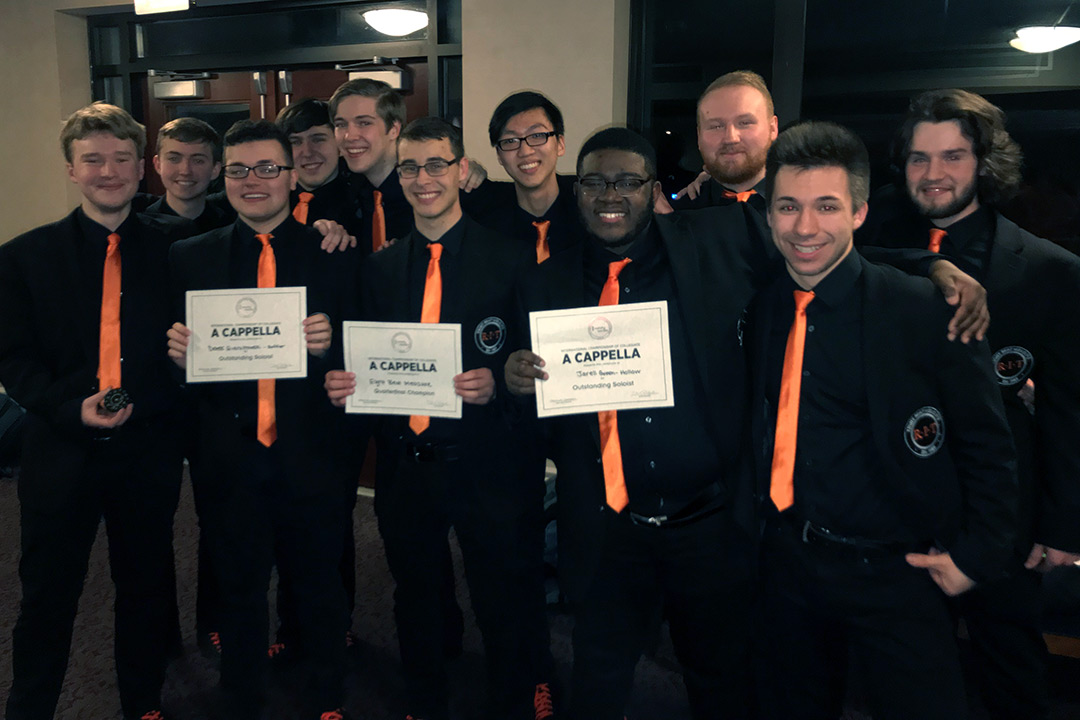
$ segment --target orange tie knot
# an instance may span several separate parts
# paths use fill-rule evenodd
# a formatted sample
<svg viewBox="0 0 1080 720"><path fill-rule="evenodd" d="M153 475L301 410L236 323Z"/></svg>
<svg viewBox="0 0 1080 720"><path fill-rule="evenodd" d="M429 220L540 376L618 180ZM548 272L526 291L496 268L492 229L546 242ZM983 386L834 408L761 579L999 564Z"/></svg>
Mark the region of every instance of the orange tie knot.
<svg viewBox="0 0 1080 720"><path fill-rule="evenodd" d="M440 243L429 243L428 248L431 258L437 261L440 260L442 253L443 249L443 245Z"/></svg>
<svg viewBox="0 0 1080 720"><path fill-rule="evenodd" d="M273 237L273 234L256 234L256 239L260 241L264 248L269 246L270 242Z"/></svg>
<svg viewBox="0 0 1080 720"><path fill-rule="evenodd" d="M815 297L813 291L808 291L794 290L794 296L796 307L796 312L801 314L805 313L808 306Z"/></svg>
<svg viewBox="0 0 1080 720"><path fill-rule="evenodd" d="M121 239L118 233L112 233L107 236L108 244L108 251L114 251L119 244Z"/></svg>
<svg viewBox="0 0 1080 720"><path fill-rule="evenodd" d="M313 193L307 192L301 192L298 197L299 202L303 204L308 204L314 197Z"/></svg>
<svg viewBox="0 0 1080 720"><path fill-rule="evenodd" d="M537 264L541 264L550 257L550 251L547 237L550 223L547 219L542 221L535 221L531 223L537 230L536 250Z"/></svg>
<svg viewBox="0 0 1080 720"><path fill-rule="evenodd" d="M947 236L947 232L939 228L933 228L929 230L930 241L929 239L928 249L930 252L939 253L940 251L942 240Z"/></svg>
<svg viewBox="0 0 1080 720"><path fill-rule="evenodd" d="M752 189L744 192L737 192L725 189L722 194L723 197L729 199L734 199L741 203L747 202L752 195L756 194L756 190Z"/></svg>

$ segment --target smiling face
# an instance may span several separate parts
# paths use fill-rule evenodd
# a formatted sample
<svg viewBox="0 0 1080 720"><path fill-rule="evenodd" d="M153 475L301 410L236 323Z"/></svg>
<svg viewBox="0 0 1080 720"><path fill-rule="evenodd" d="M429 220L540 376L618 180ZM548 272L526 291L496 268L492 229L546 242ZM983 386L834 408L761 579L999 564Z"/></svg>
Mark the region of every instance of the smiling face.
<svg viewBox="0 0 1080 720"><path fill-rule="evenodd" d="M523 139L518 149L511 151L501 151L496 145L496 153L499 164L503 166L517 185L529 189L541 187L548 183L556 183L555 172L558 158L564 155L565 145L563 136L553 136L548 138L544 144L536 147L530 146ZM524 138L535 133L545 133L554 131L553 125L543 109L538 107L513 115L503 129L498 139L511 138Z"/></svg>
<svg viewBox="0 0 1080 720"><path fill-rule="evenodd" d="M978 209L978 161L974 153L972 141L964 135L958 121L951 120L939 123L921 122L915 126L905 167L906 186L910 197L923 215L934 220L936 225L944 228Z"/></svg>
<svg viewBox="0 0 1080 720"><path fill-rule="evenodd" d="M583 192L579 182L575 187L579 212L587 231L610 250L619 254L627 248L652 219L654 204L660 192L659 185L647 174L645 157L631 151L608 148L591 152L581 160L580 180L595 179L611 183L628 177L647 181L629 196L621 196L610 183L597 196L590 196Z"/></svg>
<svg viewBox="0 0 1080 720"><path fill-rule="evenodd" d="M749 189L763 178L766 158L769 148L778 135L778 122L775 115L769 115L765 98L758 89L744 85L732 85L717 88L701 99L698 110L698 144L707 172L717 181L734 190Z"/></svg>
<svg viewBox="0 0 1080 720"><path fill-rule="evenodd" d="M161 178L167 197L185 202L194 200L205 194L210 183L219 176L221 165L213 160L213 150L209 144L200 142L188 143L171 138L161 138L159 153L153 159L155 169Z"/></svg>
<svg viewBox="0 0 1080 720"><path fill-rule="evenodd" d="M406 198L412 207L417 218L449 228L461 215L459 200L459 185L468 174L467 160L462 158L448 168L445 174L432 177L422 166L436 160L452 161L455 157L449 139L444 138L437 140L413 140L403 139L398 143L397 154L399 164L413 164L421 167L417 176L410 179L401 178L400 182Z"/></svg>
<svg viewBox="0 0 1080 720"><path fill-rule="evenodd" d="M137 190L144 173L144 165L139 157L135 142L129 139L122 140L107 132L97 132L71 142L71 162L67 164L69 177L81 190L83 197L83 209L93 218L124 211L129 205Z"/></svg>
<svg viewBox="0 0 1080 720"><path fill-rule="evenodd" d="M773 179L774 187L768 214L773 241L785 259L789 274L803 289L813 289L852 249L854 232L865 220L868 207L865 203L857 210L853 208L848 175L844 168L835 166L808 168L781 166Z"/></svg>
<svg viewBox="0 0 1080 720"><path fill-rule="evenodd" d="M395 123L388 129L376 110L377 99L356 95L351 95L343 98L338 105L334 120L335 135L341 153L352 172L368 174L374 170L394 167L396 142L401 129L400 124Z"/></svg>
<svg viewBox="0 0 1080 720"><path fill-rule="evenodd" d="M258 232L266 232L276 227L290 214L290 193L296 186L296 170L282 170L277 178L259 178L253 170L243 179L225 178L225 186L228 199L242 220ZM290 164L280 143L274 140L257 140L225 148L225 165L238 164L250 167L272 164L285 167Z"/></svg>
<svg viewBox="0 0 1080 720"><path fill-rule="evenodd" d="M339 152L334 129L331 125L316 125L302 132L293 133L289 135L299 182L305 190L315 190L335 177L337 171Z"/></svg>

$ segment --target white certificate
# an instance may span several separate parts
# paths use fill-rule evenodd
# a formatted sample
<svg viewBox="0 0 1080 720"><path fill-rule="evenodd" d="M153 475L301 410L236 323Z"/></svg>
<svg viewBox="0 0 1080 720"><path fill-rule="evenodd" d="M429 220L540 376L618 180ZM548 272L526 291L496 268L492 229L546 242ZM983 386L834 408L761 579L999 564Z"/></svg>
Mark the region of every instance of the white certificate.
<svg viewBox="0 0 1080 720"><path fill-rule="evenodd" d="M622 410L674 406L668 323L667 301L591 307L529 313L533 351L544 359L549 380L536 382L537 415L543 417L608 410Z"/></svg>
<svg viewBox="0 0 1080 720"><path fill-rule="evenodd" d="M350 321L343 323L345 362L346 370L355 374L356 390L348 399L345 412L363 414L418 415L460 419L462 414L462 399L454 390L453 377L462 372L461 325L449 323L391 323Z"/></svg>
<svg viewBox="0 0 1080 720"><path fill-rule="evenodd" d="M188 347L186 375L188 383L268 379L304 378L307 374L307 351L302 326L306 313L306 288L302 287L257 288L192 291L186 292L186 324L192 333Z"/></svg>

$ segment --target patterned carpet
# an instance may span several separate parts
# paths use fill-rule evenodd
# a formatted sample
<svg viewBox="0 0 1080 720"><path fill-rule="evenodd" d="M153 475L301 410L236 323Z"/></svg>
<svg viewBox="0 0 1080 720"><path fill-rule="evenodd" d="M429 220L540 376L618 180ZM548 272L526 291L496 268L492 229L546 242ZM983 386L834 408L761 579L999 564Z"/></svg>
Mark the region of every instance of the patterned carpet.
<svg viewBox="0 0 1080 720"><path fill-rule="evenodd" d="M398 658L391 604L392 587L376 528L370 499L360 498L355 511L360 592L352 626L363 641L351 658L348 709L362 720L400 720L403 715L401 682L397 674ZM93 553L76 623L73 654L56 716L64 720L116 720L121 718L112 662L112 590L106 558L106 540L102 528ZM214 717L216 673L215 663L203 657L195 646L194 628L196 523L189 486L186 482L176 522L176 555L181 623L184 634L184 655L171 665L164 693L165 709L177 720L201 720ZM17 572L18 548L18 509L14 481L0 479L0 709L6 701L11 675L11 630L16 617L19 595ZM635 720L678 720L688 717L682 682L665 633L655 656L639 664L635 693L629 707L629 717ZM451 666L453 684L457 688L456 717L470 720L479 716L484 673L480 637L468 612L464 656ZM1080 720L1080 660L1056 659L1052 670L1056 698L1053 720ZM569 675L571 620L563 614L552 613L552 642L563 683ZM287 672L276 677L270 720L291 720L297 716ZM468 607L460 561L456 556L462 607ZM866 716L850 708L845 720L866 720Z"/></svg>

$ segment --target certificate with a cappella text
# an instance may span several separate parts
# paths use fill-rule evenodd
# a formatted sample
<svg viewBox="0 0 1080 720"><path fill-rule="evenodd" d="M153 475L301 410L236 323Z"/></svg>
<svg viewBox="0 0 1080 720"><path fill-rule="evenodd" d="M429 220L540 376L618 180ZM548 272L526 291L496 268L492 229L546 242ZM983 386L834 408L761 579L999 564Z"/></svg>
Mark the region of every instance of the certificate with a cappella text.
<svg viewBox="0 0 1080 720"><path fill-rule="evenodd" d="M186 325L191 331L187 354L186 378L188 383L272 379L304 378L307 374L307 352L302 323L306 315L306 287L278 287L187 291L186 296Z"/></svg>
<svg viewBox="0 0 1080 720"><path fill-rule="evenodd" d="M452 323L393 323L348 321L343 324L345 362L346 370L355 374L356 390L348 399L345 408L348 413L400 415L419 415L460 419L462 414L462 398L455 393L453 377L462 372L461 325Z"/></svg>
<svg viewBox="0 0 1080 720"><path fill-rule="evenodd" d="M623 410L674 406L669 337L667 301L590 307L529 313L533 352L544 359L548 380L536 382L537 416L542 417L607 410Z"/></svg>

